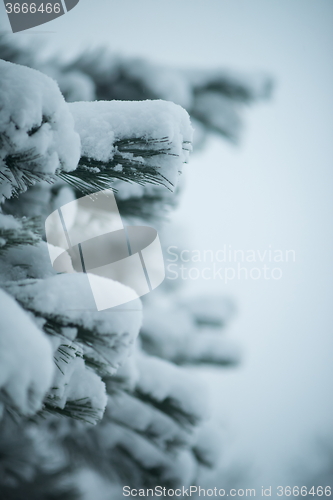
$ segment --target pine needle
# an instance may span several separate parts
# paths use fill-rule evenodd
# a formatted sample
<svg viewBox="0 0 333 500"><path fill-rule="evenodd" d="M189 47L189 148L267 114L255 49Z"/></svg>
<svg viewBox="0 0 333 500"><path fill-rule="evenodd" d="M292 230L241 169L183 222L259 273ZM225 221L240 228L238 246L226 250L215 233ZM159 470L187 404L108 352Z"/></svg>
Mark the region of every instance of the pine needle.
<svg viewBox="0 0 333 500"><path fill-rule="evenodd" d="M86 194L99 190L106 189L113 189L112 185L115 180L137 183L141 185L149 184L161 185L167 188L171 191L174 185L159 171L160 167L151 163L154 158L163 155L177 157L178 155L172 153L171 141L166 137L159 139L136 138L119 140L115 142L114 147L115 152L112 158L108 162L104 162L87 156L82 156L79 162L77 169L71 172L58 171L57 175L76 189Z"/></svg>
<svg viewBox="0 0 333 500"><path fill-rule="evenodd" d="M0 253L5 251L13 247L20 245L34 245L38 244L41 240L41 235L42 231L40 219L39 217L32 217L30 218L25 217L16 220L20 223L18 228L6 229L0 227Z"/></svg>

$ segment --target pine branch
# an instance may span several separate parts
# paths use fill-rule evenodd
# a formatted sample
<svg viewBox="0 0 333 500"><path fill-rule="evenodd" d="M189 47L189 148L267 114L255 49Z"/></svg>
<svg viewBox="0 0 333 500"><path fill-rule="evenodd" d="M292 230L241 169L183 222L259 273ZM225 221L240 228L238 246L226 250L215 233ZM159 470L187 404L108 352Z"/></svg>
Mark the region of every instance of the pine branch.
<svg viewBox="0 0 333 500"><path fill-rule="evenodd" d="M14 422L18 422L22 419L24 418L17 407L13 402L11 397L10 396L4 388L0 388L0 407L2 407L3 406L5 414L10 416L10 417Z"/></svg>
<svg viewBox="0 0 333 500"><path fill-rule="evenodd" d="M44 318L46 320L42 327L45 333L60 337L64 340L71 340L66 338L66 328L74 328L77 330L76 337L74 344L85 346L93 352L93 356L88 353L90 352L85 352L83 356L87 366L93 368L95 372L101 376L108 374L110 367L116 369L117 367L113 365L109 355L114 349L112 341L113 338L117 337L117 334L112 332L102 335L96 330L92 329L89 330L81 326L67 320L59 315L43 315L32 309L27 308L22 304L21 304L38 318ZM57 358L55 362L59 370L61 371Z"/></svg>
<svg viewBox="0 0 333 500"><path fill-rule="evenodd" d="M0 173L0 183L11 182L13 195L17 196L38 182L45 181L52 185L57 177L65 181L80 193L89 194L100 190L111 189L116 190L113 186L114 181L119 180L136 183L140 185L150 184L163 186L172 191L174 186L160 171L160 167L154 164L154 159L163 156L179 157L171 151L171 142L166 137L159 139L136 138L117 140L114 145L114 155L107 163L87 156L82 156L76 169L67 173L59 168L55 175L44 173L41 168L43 158L32 149L26 151L8 155L4 159L4 166ZM189 141L184 141L183 150L189 150ZM0 143L7 138L0 136Z"/></svg>
<svg viewBox="0 0 333 500"><path fill-rule="evenodd" d="M254 89L244 76L244 79L233 77L232 75L220 73L216 75L212 74L211 78L204 83L193 86L193 92L194 96L206 92L215 92L228 97L233 100L241 103L248 104L257 99L269 97L272 91L273 83L269 78L262 78L261 92L259 94L257 89Z"/></svg>
<svg viewBox="0 0 333 500"><path fill-rule="evenodd" d="M188 439L185 438L185 434L181 435L181 433L172 436L165 439L160 439L164 437L160 429L154 428L153 421L145 430L141 430L132 426L127 423L124 423L121 419L111 415L107 415L104 421L114 422L118 426L131 432L145 439L145 441L149 441L153 446L159 448L167 454L175 451L180 448L184 448L188 443ZM166 415L170 418L174 418L169 415ZM158 412L157 408L153 409Z"/></svg>
<svg viewBox="0 0 333 500"><path fill-rule="evenodd" d="M105 375L109 374L110 363L109 365L108 363L100 360L95 357L91 356L90 355L85 353L83 356L84 361L86 366L91 368L95 373L101 377L105 376Z"/></svg>
<svg viewBox="0 0 333 500"><path fill-rule="evenodd" d="M68 435L63 443L66 448L74 460L84 460L89 467L92 467L99 473L109 480L131 485L136 488L141 487L151 488L159 484L171 488L175 486L175 480L171 478L165 479L168 475L167 456L165 464L152 467L146 467L137 459L133 455L126 447L121 444L117 444L109 448L101 440L100 433L97 432L97 428L91 428L86 431L84 435L78 440L78 436ZM171 464L172 460L170 456Z"/></svg>
<svg viewBox="0 0 333 500"><path fill-rule="evenodd" d="M38 182L45 181L51 184L56 180L54 175L43 172L42 168L43 162L43 158L41 154L37 154L34 148L32 148L25 151L9 154L3 158L4 165L0 172L0 185L5 182L9 182L12 187L12 194L16 196L25 191L30 187L34 185ZM11 142L5 134L0 134L0 149L4 142ZM14 150L14 145L11 146Z"/></svg>
<svg viewBox="0 0 333 500"><path fill-rule="evenodd" d="M171 153L171 143L167 137L159 139L152 139L142 138L123 139L115 142L114 147L115 152L112 158L107 162L100 161L83 155L76 170L69 172L59 171L57 175L76 189L86 194L102 189L112 189L112 183L116 180L121 180L127 182L132 182L144 185L148 183L158 185L164 186L172 191L173 184L163 175L159 171L159 167L153 164L151 160L162 155L177 157L178 155ZM184 142L183 149L188 150L188 142Z"/></svg>
<svg viewBox="0 0 333 500"><path fill-rule="evenodd" d="M192 452L197 462L205 467L209 468L213 468L215 464L208 458L206 453L198 447L194 446L192 449Z"/></svg>
<svg viewBox="0 0 333 500"><path fill-rule="evenodd" d="M119 444L113 451L111 458L111 463L112 469L116 471L121 481L128 483L136 487L153 488L157 485L161 485L167 488L175 488L177 481L169 477L168 479L164 478L169 474L167 468L162 466L150 467L151 468L145 467L124 447Z"/></svg>
<svg viewBox="0 0 333 500"><path fill-rule="evenodd" d="M59 316L42 316L32 309L31 312L37 317L42 317L46 319L46 321L43 325L44 332L50 335L60 336L62 339L66 340L65 328L77 328L77 334L74 344L83 345L92 350L95 355L90 355L88 351L82 355L86 365L93 369L98 375L103 376L109 373L110 368L117 368L112 363L108 354L108 350L112 351L113 347L110 347L110 340L118 334L110 333L101 335L93 329L89 330L75 324L67 321ZM55 362L59 370L61 370L57 359L55 357Z"/></svg>
<svg viewBox="0 0 333 500"><path fill-rule="evenodd" d="M159 339L151 335L144 331L140 331L140 336L142 343L142 347L145 352L151 355L166 359L179 366L192 366L207 365L219 367L231 367L239 365L239 352L234 348L230 349L231 346L226 343L224 338L218 334L214 334L216 338L213 343L211 335L205 343L204 333L193 333L193 335L188 337L188 341L192 345L185 353L183 340L181 338L178 349L166 355L165 350L165 345L159 343Z"/></svg>
<svg viewBox="0 0 333 500"><path fill-rule="evenodd" d="M65 363L65 364L69 364L71 361L77 357L82 357L82 355L74 346L65 344L61 344L57 350L55 355L54 356L54 361L56 365L60 372L64 375L64 373L60 366L61 361Z"/></svg>
<svg viewBox="0 0 333 500"><path fill-rule="evenodd" d="M180 354L177 358L171 359L175 364L183 366L185 365L192 366L207 365L219 367L233 367L239 365L239 359L235 357L228 356L227 354L223 356L224 355L218 355L214 357L214 353L208 354L210 353L204 353L196 358L192 357L193 358L182 357Z"/></svg>
<svg viewBox="0 0 333 500"><path fill-rule="evenodd" d="M15 219L16 224L17 222L17 227L9 228L5 228L0 226L0 253L5 251L12 247L20 245L34 245L38 244L41 240L41 235L42 231L39 217L34 217L30 218L24 217L20 219Z"/></svg>
<svg viewBox="0 0 333 500"><path fill-rule="evenodd" d="M161 411L169 416L179 423L182 427L194 426L198 423L199 419L194 415L183 410L175 400L170 397L168 397L161 401L154 399L151 395L144 393L137 389L134 393L135 397Z"/></svg>
<svg viewBox="0 0 333 500"><path fill-rule="evenodd" d="M54 402L56 402L56 398L52 399L48 398L44 404L44 408L40 414L42 416L44 412L45 412L71 418L77 420L93 425L100 420L101 409L97 409L93 407L89 398L85 397L76 400L70 401L68 400L64 408L59 407L54 405Z"/></svg>
<svg viewBox="0 0 333 500"><path fill-rule="evenodd" d="M70 477L75 468L66 464L56 468L48 463L45 467L45 458L35 434L26 431L27 420L20 416L14 418L7 409L0 422L0 500L75 500L79 498L70 484Z"/></svg>
<svg viewBox="0 0 333 500"><path fill-rule="evenodd" d="M150 221L161 220L165 220L169 212L176 207L177 201L175 193L171 196L166 196L166 190L162 193L156 190L154 193L145 193L140 197L132 197L125 199L123 199L116 197L118 209L122 217L132 218L137 217L144 220Z"/></svg>
<svg viewBox="0 0 333 500"><path fill-rule="evenodd" d="M21 42L16 38L14 39L11 34L6 34L2 32L0 35L0 59L18 64L22 64L30 67L34 67L37 62L38 56L35 49L30 45L25 42Z"/></svg>
<svg viewBox="0 0 333 500"><path fill-rule="evenodd" d="M68 484L66 486L66 480L71 470L70 468L65 468L55 471L46 471L41 468L36 468L34 477L30 480L26 479L22 477L16 478L15 484L0 484L0 494L1 500L78 500L81 498L81 494L75 488L75 487Z"/></svg>

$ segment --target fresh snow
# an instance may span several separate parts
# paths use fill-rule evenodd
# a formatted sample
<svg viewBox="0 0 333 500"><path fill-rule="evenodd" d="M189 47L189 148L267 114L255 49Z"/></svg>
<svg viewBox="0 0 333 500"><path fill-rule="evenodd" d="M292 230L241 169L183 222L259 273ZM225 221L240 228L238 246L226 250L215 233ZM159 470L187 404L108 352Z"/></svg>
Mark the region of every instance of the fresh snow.
<svg viewBox="0 0 333 500"><path fill-rule="evenodd" d="M80 136L82 147L81 155L103 162L111 161L117 151L114 143L119 140L141 138L145 140L156 140L165 139L169 141L165 145L168 150L168 154L155 155L151 158L136 156L135 160L147 165L152 165L158 168L161 175L165 176L172 185L176 185L178 174L182 169L182 165L188 158L193 132L188 114L184 109L174 103L160 100L148 100L144 101L110 101L78 102L69 104L69 108L74 116L76 129ZM132 153L119 153L123 158L133 159Z"/></svg>
<svg viewBox="0 0 333 500"><path fill-rule="evenodd" d="M63 409L67 403L73 402L79 404L89 403L90 407L96 411L96 416L93 418L87 416L87 420L93 423L102 418L107 402L106 392L104 383L98 375L86 367L83 359L74 356L79 354L77 347L73 358L69 361L58 351L55 356L58 368L56 371L52 389L48 396L48 402L53 406ZM59 347L63 350L74 346L66 342L67 343Z"/></svg>
<svg viewBox="0 0 333 500"><path fill-rule="evenodd" d="M154 295L147 298L148 306L145 310L142 332L145 347L150 353L171 361L184 364L199 363L234 364L239 358L239 350L234 343L223 335L223 328L230 319L234 312L233 303L226 297L206 295L201 296L179 294L166 302L162 293L158 292Z"/></svg>
<svg viewBox="0 0 333 500"><path fill-rule="evenodd" d="M27 67L0 60L0 172L11 179L1 184L0 196L10 198L13 192L12 184L22 190L6 163L6 159L12 155L24 155L25 160L18 163L16 175L21 181L23 176L21 167L40 175L51 176L59 169L70 171L76 168L80 155L80 139L74 128L73 118L56 82L40 72Z"/></svg>
<svg viewBox="0 0 333 500"><path fill-rule="evenodd" d="M193 438L190 432L182 427L173 419L167 414L160 411L152 406L125 392L119 392L109 397L109 402L106 415L113 420L141 433L148 433L152 435L156 444L165 449L169 443L176 441L184 444L190 444Z"/></svg>
<svg viewBox="0 0 333 500"><path fill-rule="evenodd" d="M72 274L62 274L41 280L27 280L16 283L12 282L5 285L7 290L26 308L33 311L36 315L55 319L59 318L60 323L64 326L73 326L93 331L96 336L97 346L101 342L106 345L101 346L101 351L105 353L105 358L110 366L110 370L114 372L130 353L140 328L142 319L142 306L139 298L123 305L102 311L97 310L89 282L89 275L78 273ZM93 281L110 294L110 290L117 296L126 292L127 287L117 282L97 276L93 276ZM94 353L98 355L99 349L95 346Z"/></svg>
<svg viewBox="0 0 333 500"><path fill-rule="evenodd" d="M11 230L16 231L20 230L22 226L19 219L17 219L10 215L5 215L1 213L0 214L0 231L5 230Z"/></svg>
<svg viewBox="0 0 333 500"><path fill-rule="evenodd" d="M33 414L41 408L43 400L52 383L54 372L54 367L52 347L46 335L40 331L28 315L16 302L12 297L0 289L0 298L2 309L5 313L0 315L0 390L4 391L19 412L25 415Z"/></svg>
<svg viewBox="0 0 333 500"><path fill-rule="evenodd" d="M199 421L204 420L207 416L209 412L209 405L206 391L204 385L198 376L174 365L174 364L156 357L145 355L142 353L137 360L140 375L137 387L143 393L148 395L157 401L161 402L170 398L178 408L189 414Z"/></svg>

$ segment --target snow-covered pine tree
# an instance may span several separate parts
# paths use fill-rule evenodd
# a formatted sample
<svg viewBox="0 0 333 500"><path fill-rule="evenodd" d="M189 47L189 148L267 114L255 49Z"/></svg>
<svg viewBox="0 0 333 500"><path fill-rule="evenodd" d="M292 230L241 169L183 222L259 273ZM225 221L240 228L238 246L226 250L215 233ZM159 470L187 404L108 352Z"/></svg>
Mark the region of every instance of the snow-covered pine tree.
<svg viewBox="0 0 333 500"><path fill-rule="evenodd" d="M186 89L190 110L206 131L213 129L230 138L236 136L232 116L239 104L262 95L267 83L257 86L220 74L181 72L146 65L142 62L114 59L107 52L79 58L70 65L55 61L42 63L28 51L1 39L0 50L0 188L2 212L0 216L0 278L1 282L0 349L0 497L4 499L78 498L83 493L82 471L96 478L103 476L107 499L112 485L125 483L137 487L143 486L188 484L197 477L199 469L216 465L220 445L214 430L206 424L208 409L205 390L194 374L177 365L204 363L228 364L236 362L235 352L218 333L233 312L228 300L189 299L180 292L170 300L167 283L145 299L142 325L141 301L136 299L111 311L97 311L86 275L78 273L59 274L52 268L43 234L43 221L53 210L85 194L108 188L116 190L121 215L139 220L152 219L160 227L159 216L171 203L183 162L187 161L192 139L192 130L187 113L179 106L170 102L141 100L156 97L177 101L180 88ZM220 118L223 127L213 126L216 108L202 107L202 113L194 111L199 94L208 94L229 102ZM68 100L104 98L109 102L81 102L67 104L55 82L45 75L22 64L38 68L55 77ZM97 277L100 285L117 294L133 293L119 283ZM136 100L142 102L119 102L114 98ZM228 107L234 112L226 116ZM68 258L68 270L73 271Z"/></svg>

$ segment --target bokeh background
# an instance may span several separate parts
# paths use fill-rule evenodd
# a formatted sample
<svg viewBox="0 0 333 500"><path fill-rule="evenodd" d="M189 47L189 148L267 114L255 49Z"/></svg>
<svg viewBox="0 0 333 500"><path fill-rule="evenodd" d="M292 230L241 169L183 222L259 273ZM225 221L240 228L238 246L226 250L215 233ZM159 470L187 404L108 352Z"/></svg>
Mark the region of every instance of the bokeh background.
<svg viewBox="0 0 333 500"><path fill-rule="evenodd" d="M181 204L172 221L177 232L180 226L186 233L187 249L218 250L226 244L235 249L263 251L268 248L296 251L296 262L283 265L283 277L279 280L233 280L226 284L218 280L195 280L187 284L190 288L222 292L233 297L239 313L227 332L242 349L242 364L235 369L222 372L210 369L203 370L212 391L217 418L224 426L228 439L228 455L231 462L248 464L252 481L258 485L297 484L302 474L319 468L323 459L318 439L328 443L332 435L332 380L333 376L332 307L332 238L333 70L331 55L333 43L333 3L329 0L213 0L123 1L81 0L74 10L49 24L15 35L44 48L46 54L55 53L68 57L91 46L106 45L118 54L144 57L154 62L181 67L212 68L224 67L242 71L263 71L274 79L275 85L272 99L249 109L241 145L234 146L212 137L204 149L193 156L185 172L186 180ZM10 30L3 5L0 5L2 31Z"/></svg>

